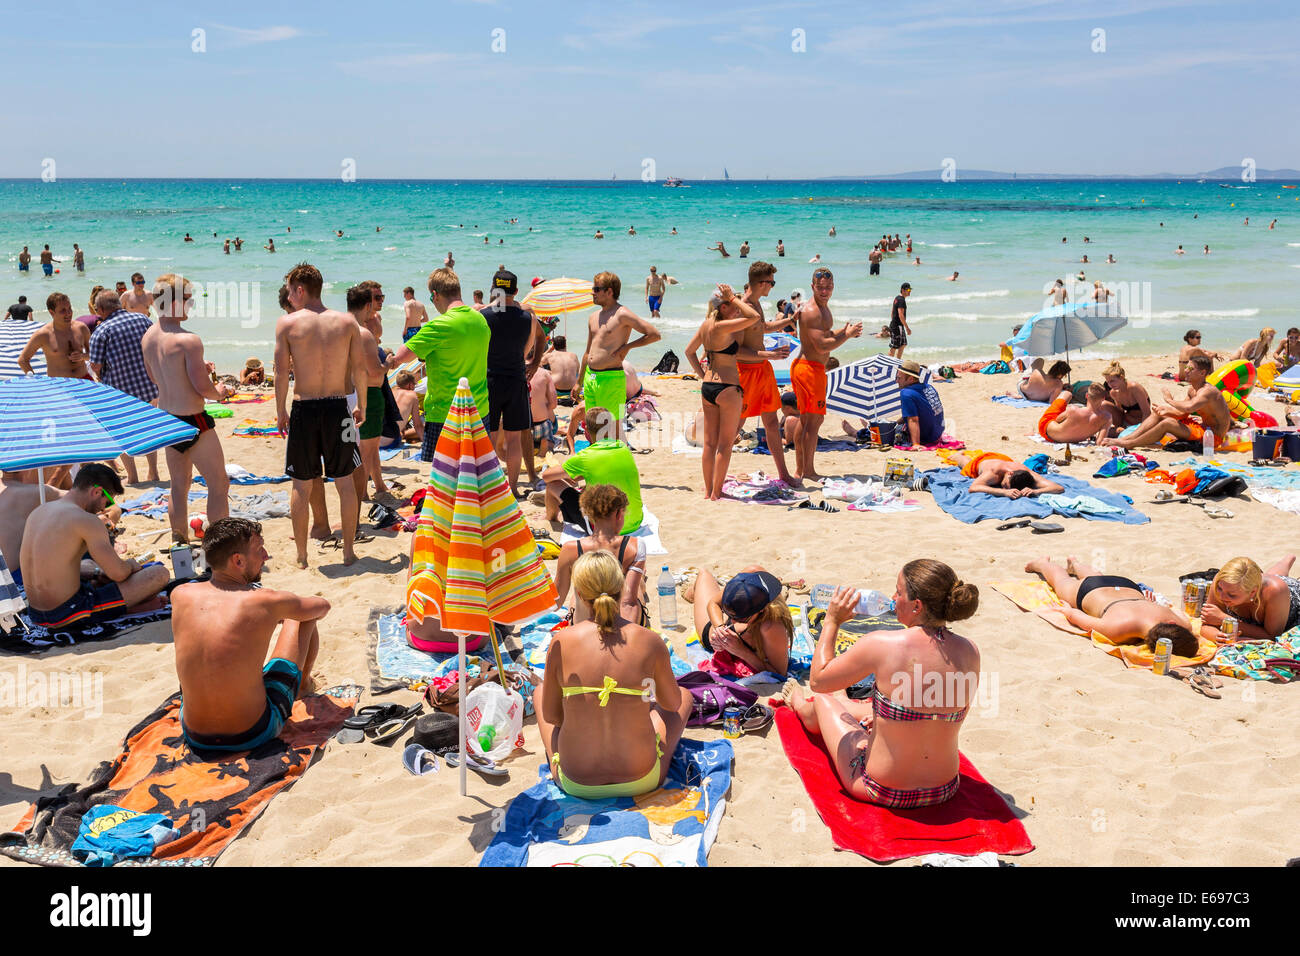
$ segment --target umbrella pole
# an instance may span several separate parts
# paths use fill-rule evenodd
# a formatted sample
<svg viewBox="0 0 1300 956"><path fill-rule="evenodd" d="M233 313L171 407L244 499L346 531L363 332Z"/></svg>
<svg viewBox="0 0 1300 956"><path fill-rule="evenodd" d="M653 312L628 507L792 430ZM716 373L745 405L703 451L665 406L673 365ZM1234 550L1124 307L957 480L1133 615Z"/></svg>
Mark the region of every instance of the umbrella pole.
<svg viewBox="0 0 1300 956"><path fill-rule="evenodd" d="M467 697L466 684L466 639L463 632L458 635L459 667L459 744L460 750L459 768L460 772L459 791L461 796L467 796L467 755L466 748L467 722L465 702Z"/></svg>
<svg viewBox="0 0 1300 956"><path fill-rule="evenodd" d="M499 680L503 689L509 691L500 649L497 637L496 625L492 624L492 631L490 638Z"/></svg>
<svg viewBox="0 0 1300 956"><path fill-rule="evenodd" d="M39 500L42 505L46 503L45 486L43 467L38 467Z"/></svg>

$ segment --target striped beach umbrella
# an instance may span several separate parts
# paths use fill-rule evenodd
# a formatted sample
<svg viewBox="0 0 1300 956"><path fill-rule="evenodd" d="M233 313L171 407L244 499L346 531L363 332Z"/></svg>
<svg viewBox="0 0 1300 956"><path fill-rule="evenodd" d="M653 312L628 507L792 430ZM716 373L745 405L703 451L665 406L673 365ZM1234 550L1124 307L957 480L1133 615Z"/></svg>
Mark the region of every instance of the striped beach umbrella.
<svg viewBox="0 0 1300 956"><path fill-rule="evenodd" d="M33 334L42 326L38 323L30 320L0 319L0 379L22 376L26 373L18 366L18 358L29 342ZM46 362L43 352L38 351L30 363L35 373L43 375L46 371Z"/></svg>
<svg viewBox="0 0 1300 956"><path fill-rule="evenodd" d="M828 374L827 397L826 401L827 409L861 417L870 421L897 418L901 415L900 391L895 378L900 364L899 360L882 353L841 366ZM929 382L931 376L929 370L923 367L921 373L921 383Z"/></svg>
<svg viewBox="0 0 1300 956"><path fill-rule="evenodd" d="M520 301L521 306L531 310L539 317L548 318L556 317L566 313L594 307L592 292L592 280L562 277L544 281L529 291Z"/></svg>
<svg viewBox="0 0 1300 956"><path fill-rule="evenodd" d="M196 436L198 430L175 417L118 390L94 381L31 375L0 382L0 469L10 471L111 460L123 454L142 455Z"/></svg>
<svg viewBox="0 0 1300 956"><path fill-rule="evenodd" d="M413 538L411 571L407 588L407 615L417 623L434 614L444 629L459 635L460 700L465 700L465 636L472 634L491 637L499 674L503 670L493 624L517 625L526 623L553 609L559 598L529 529L510 490L465 378L461 378L446 423L437 441L430 478ZM461 794L465 793L466 768L464 752L466 714L461 707Z"/></svg>

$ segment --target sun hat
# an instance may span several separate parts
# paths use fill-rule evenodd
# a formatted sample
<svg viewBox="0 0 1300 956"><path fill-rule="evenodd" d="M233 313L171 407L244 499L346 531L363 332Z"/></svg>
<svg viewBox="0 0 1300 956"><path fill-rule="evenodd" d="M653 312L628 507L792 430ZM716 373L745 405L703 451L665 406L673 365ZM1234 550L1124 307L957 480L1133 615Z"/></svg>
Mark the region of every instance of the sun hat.
<svg viewBox="0 0 1300 956"><path fill-rule="evenodd" d="M914 361L907 360L900 363L899 370L920 380L922 372L920 365Z"/></svg>

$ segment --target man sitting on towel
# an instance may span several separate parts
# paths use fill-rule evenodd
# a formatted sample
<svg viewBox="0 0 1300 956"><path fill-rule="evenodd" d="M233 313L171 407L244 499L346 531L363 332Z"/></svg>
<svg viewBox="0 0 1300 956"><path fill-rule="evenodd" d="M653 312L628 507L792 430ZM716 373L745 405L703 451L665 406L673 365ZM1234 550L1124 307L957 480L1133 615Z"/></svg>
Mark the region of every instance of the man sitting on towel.
<svg viewBox="0 0 1300 956"><path fill-rule="evenodd" d="M1027 467L998 452L990 452L977 449L968 454L956 453L947 458L948 462L961 468L962 475L974 479L969 489L972 493L979 492L1013 499L1044 494L1061 494L1064 490L1063 486L1038 475Z"/></svg>
<svg viewBox="0 0 1300 956"><path fill-rule="evenodd" d="M37 507L27 518L19 557L32 622L49 628L82 627L110 620L130 611L152 610L164 603L148 604L168 582L170 574L160 563L141 564L117 555L105 524L96 515L115 504L114 497L124 490L115 471L99 463L81 466L69 492L59 499Z"/></svg>
<svg viewBox="0 0 1300 956"><path fill-rule="evenodd" d="M605 408L593 407L586 410L585 425L591 444L559 464L553 465L544 470L540 478L546 482L545 503L547 519L554 523L562 513L565 520L582 528L586 528L579 504L580 484L610 484L622 490L629 499L622 534L632 534L642 525L643 513L639 475L635 460L629 447L614 436L616 425L613 413Z"/></svg>
<svg viewBox="0 0 1300 956"><path fill-rule="evenodd" d="M1213 432L1215 449L1221 449L1233 420L1222 393L1216 386L1207 383L1206 379L1214 367L1206 355L1195 355L1188 363L1183 379L1188 385L1187 399L1181 401L1175 400L1167 388L1162 390L1167 403L1153 403L1151 413L1129 437L1103 440L1103 444L1113 445L1128 449L1146 445L1157 445L1166 436L1201 444L1207 428Z"/></svg>
<svg viewBox="0 0 1300 956"><path fill-rule="evenodd" d="M1101 383L1090 383L1087 388L1085 406L1069 405L1071 394L1069 390L1061 391L1040 418L1038 425L1038 434L1049 442L1062 443L1080 443L1092 439L1100 443L1106 438L1112 426L1112 417L1105 407L1106 393Z"/></svg>
<svg viewBox="0 0 1300 956"><path fill-rule="evenodd" d="M901 363L896 376L896 382L899 386L903 425L907 430L911 445L936 445L942 440L945 426L943 407L937 390L931 385L920 381L922 371L918 363L908 360Z"/></svg>
<svg viewBox="0 0 1300 956"><path fill-rule="evenodd" d="M240 518L225 518L211 524L203 539L204 555L213 572L210 580L185 584L174 590L172 619L177 673L182 692L181 726L186 743L195 751L230 752L253 749L278 735L303 689L303 674L309 676L319 648L319 621L331 610L324 598L254 587L269 557L265 549L260 523ZM278 625L280 630L265 666L266 650Z"/></svg>

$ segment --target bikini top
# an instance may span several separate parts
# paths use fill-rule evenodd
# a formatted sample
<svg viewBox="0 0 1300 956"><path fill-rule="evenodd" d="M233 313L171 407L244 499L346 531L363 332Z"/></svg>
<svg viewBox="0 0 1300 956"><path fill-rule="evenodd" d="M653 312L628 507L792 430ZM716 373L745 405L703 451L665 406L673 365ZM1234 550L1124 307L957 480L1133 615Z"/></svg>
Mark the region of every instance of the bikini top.
<svg viewBox="0 0 1300 956"><path fill-rule="evenodd" d="M872 702L873 714L882 719L903 722L926 721L959 722L965 719L969 710L969 705L954 713L924 713L896 704L883 694L878 685L873 689Z"/></svg>
<svg viewBox="0 0 1300 956"><path fill-rule="evenodd" d="M615 693L640 697L646 692L641 688L624 688L619 686L614 678L607 675L603 679L602 687L590 687L584 686L562 687L562 696L566 698L571 696L592 693L598 694L599 707L607 707L611 694Z"/></svg>
<svg viewBox="0 0 1300 956"><path fill-rule="evenodd" d="M733 355L737 354L741 343L737 340L731 343L731 345L726 348L719 350L705 350L712 354L718 354Z"/></svg>
<svg viewBox="0 0 1300 956"><path fill-rule="evenodd" d="M629 535L623 535L616 557L621 566L628 543L634 539ZM578 555L580 556L584 553L581 539L577 539L575 543Z"/></svg>

